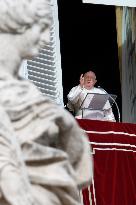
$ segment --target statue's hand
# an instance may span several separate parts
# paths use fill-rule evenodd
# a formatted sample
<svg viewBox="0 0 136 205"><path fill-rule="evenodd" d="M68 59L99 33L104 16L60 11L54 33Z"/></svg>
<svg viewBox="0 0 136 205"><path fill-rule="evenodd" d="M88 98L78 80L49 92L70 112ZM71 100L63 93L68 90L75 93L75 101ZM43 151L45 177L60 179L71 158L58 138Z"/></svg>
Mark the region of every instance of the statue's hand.
<svg viewBox="0 0 136 205"><path fill-rule="evenodd" d="M5 168L2 173L1 176L0 184L2 193L5 199L9 204L16 205L36 205L39 203L35 202L35 201L31 193L30 188L16 168L14 168L9 166Z"/></svg>

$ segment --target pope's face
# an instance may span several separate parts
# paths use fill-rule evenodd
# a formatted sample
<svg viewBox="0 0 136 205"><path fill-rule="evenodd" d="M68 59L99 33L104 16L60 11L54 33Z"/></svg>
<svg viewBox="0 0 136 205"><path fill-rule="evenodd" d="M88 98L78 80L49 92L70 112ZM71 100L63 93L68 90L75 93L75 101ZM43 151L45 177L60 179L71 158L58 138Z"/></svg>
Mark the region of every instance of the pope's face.
<svg viewBox="0 0 136 205"><path fill-rule="evenodd" d="M93 88L96 82L95 76L94 73L90 72L89 72L85 74L84 79L84 86L86 89L90 89Z"/></svg>

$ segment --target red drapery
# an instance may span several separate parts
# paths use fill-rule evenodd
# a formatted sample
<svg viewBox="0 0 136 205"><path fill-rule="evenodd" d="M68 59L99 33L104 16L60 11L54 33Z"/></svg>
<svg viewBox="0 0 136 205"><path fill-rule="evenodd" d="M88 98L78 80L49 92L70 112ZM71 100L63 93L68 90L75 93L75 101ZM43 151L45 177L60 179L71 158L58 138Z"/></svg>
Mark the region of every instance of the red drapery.
<svg viewBox="0 0 136 205"><path fill-rule="evenodd" d="M136 125L127 123L119 123L98 121L88 120L78 120L79 125L85 130L89 137L90 145L91 143L94 162L94 174L92 186L89 189L91 190L86 189L83 191L83 195L84 205L90 205L89 200L91 194L91 196L93 205L136 205Z"/></svg>

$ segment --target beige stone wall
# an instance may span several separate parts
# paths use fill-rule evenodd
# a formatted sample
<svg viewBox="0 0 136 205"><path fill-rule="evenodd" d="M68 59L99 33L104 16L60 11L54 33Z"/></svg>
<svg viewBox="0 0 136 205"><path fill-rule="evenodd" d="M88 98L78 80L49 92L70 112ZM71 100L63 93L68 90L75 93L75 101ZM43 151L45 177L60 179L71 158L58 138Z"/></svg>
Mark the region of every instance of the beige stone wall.
<svg viewBox="0 0 136 205"><path fill-rule="evenodd" d="M124 7L123 10L123 20L122 39L122 118L124 122L136 123L136 9L134 8L130 8Z"/></svg>
<svg viewBox="0 0 136 205"><path fill-rule="evenodd" d="M116 22L117 36L118 51L119 63L120 77L121 80L122 73L121 75L122 71L122 23L123 11L123 7L116 7Z"/></svg>

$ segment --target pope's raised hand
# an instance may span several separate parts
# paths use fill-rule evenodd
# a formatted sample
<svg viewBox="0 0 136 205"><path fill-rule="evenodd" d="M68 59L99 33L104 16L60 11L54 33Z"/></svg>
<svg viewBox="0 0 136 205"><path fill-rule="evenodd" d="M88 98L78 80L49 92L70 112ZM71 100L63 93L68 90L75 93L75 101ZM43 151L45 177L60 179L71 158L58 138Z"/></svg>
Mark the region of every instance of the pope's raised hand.
<svg viewBox="0 0 136 205"><path fill-rule="evenodd" d="M83 74L81 74L80 79L80 85L82 89L84 85L84 79Z"/></svg>

